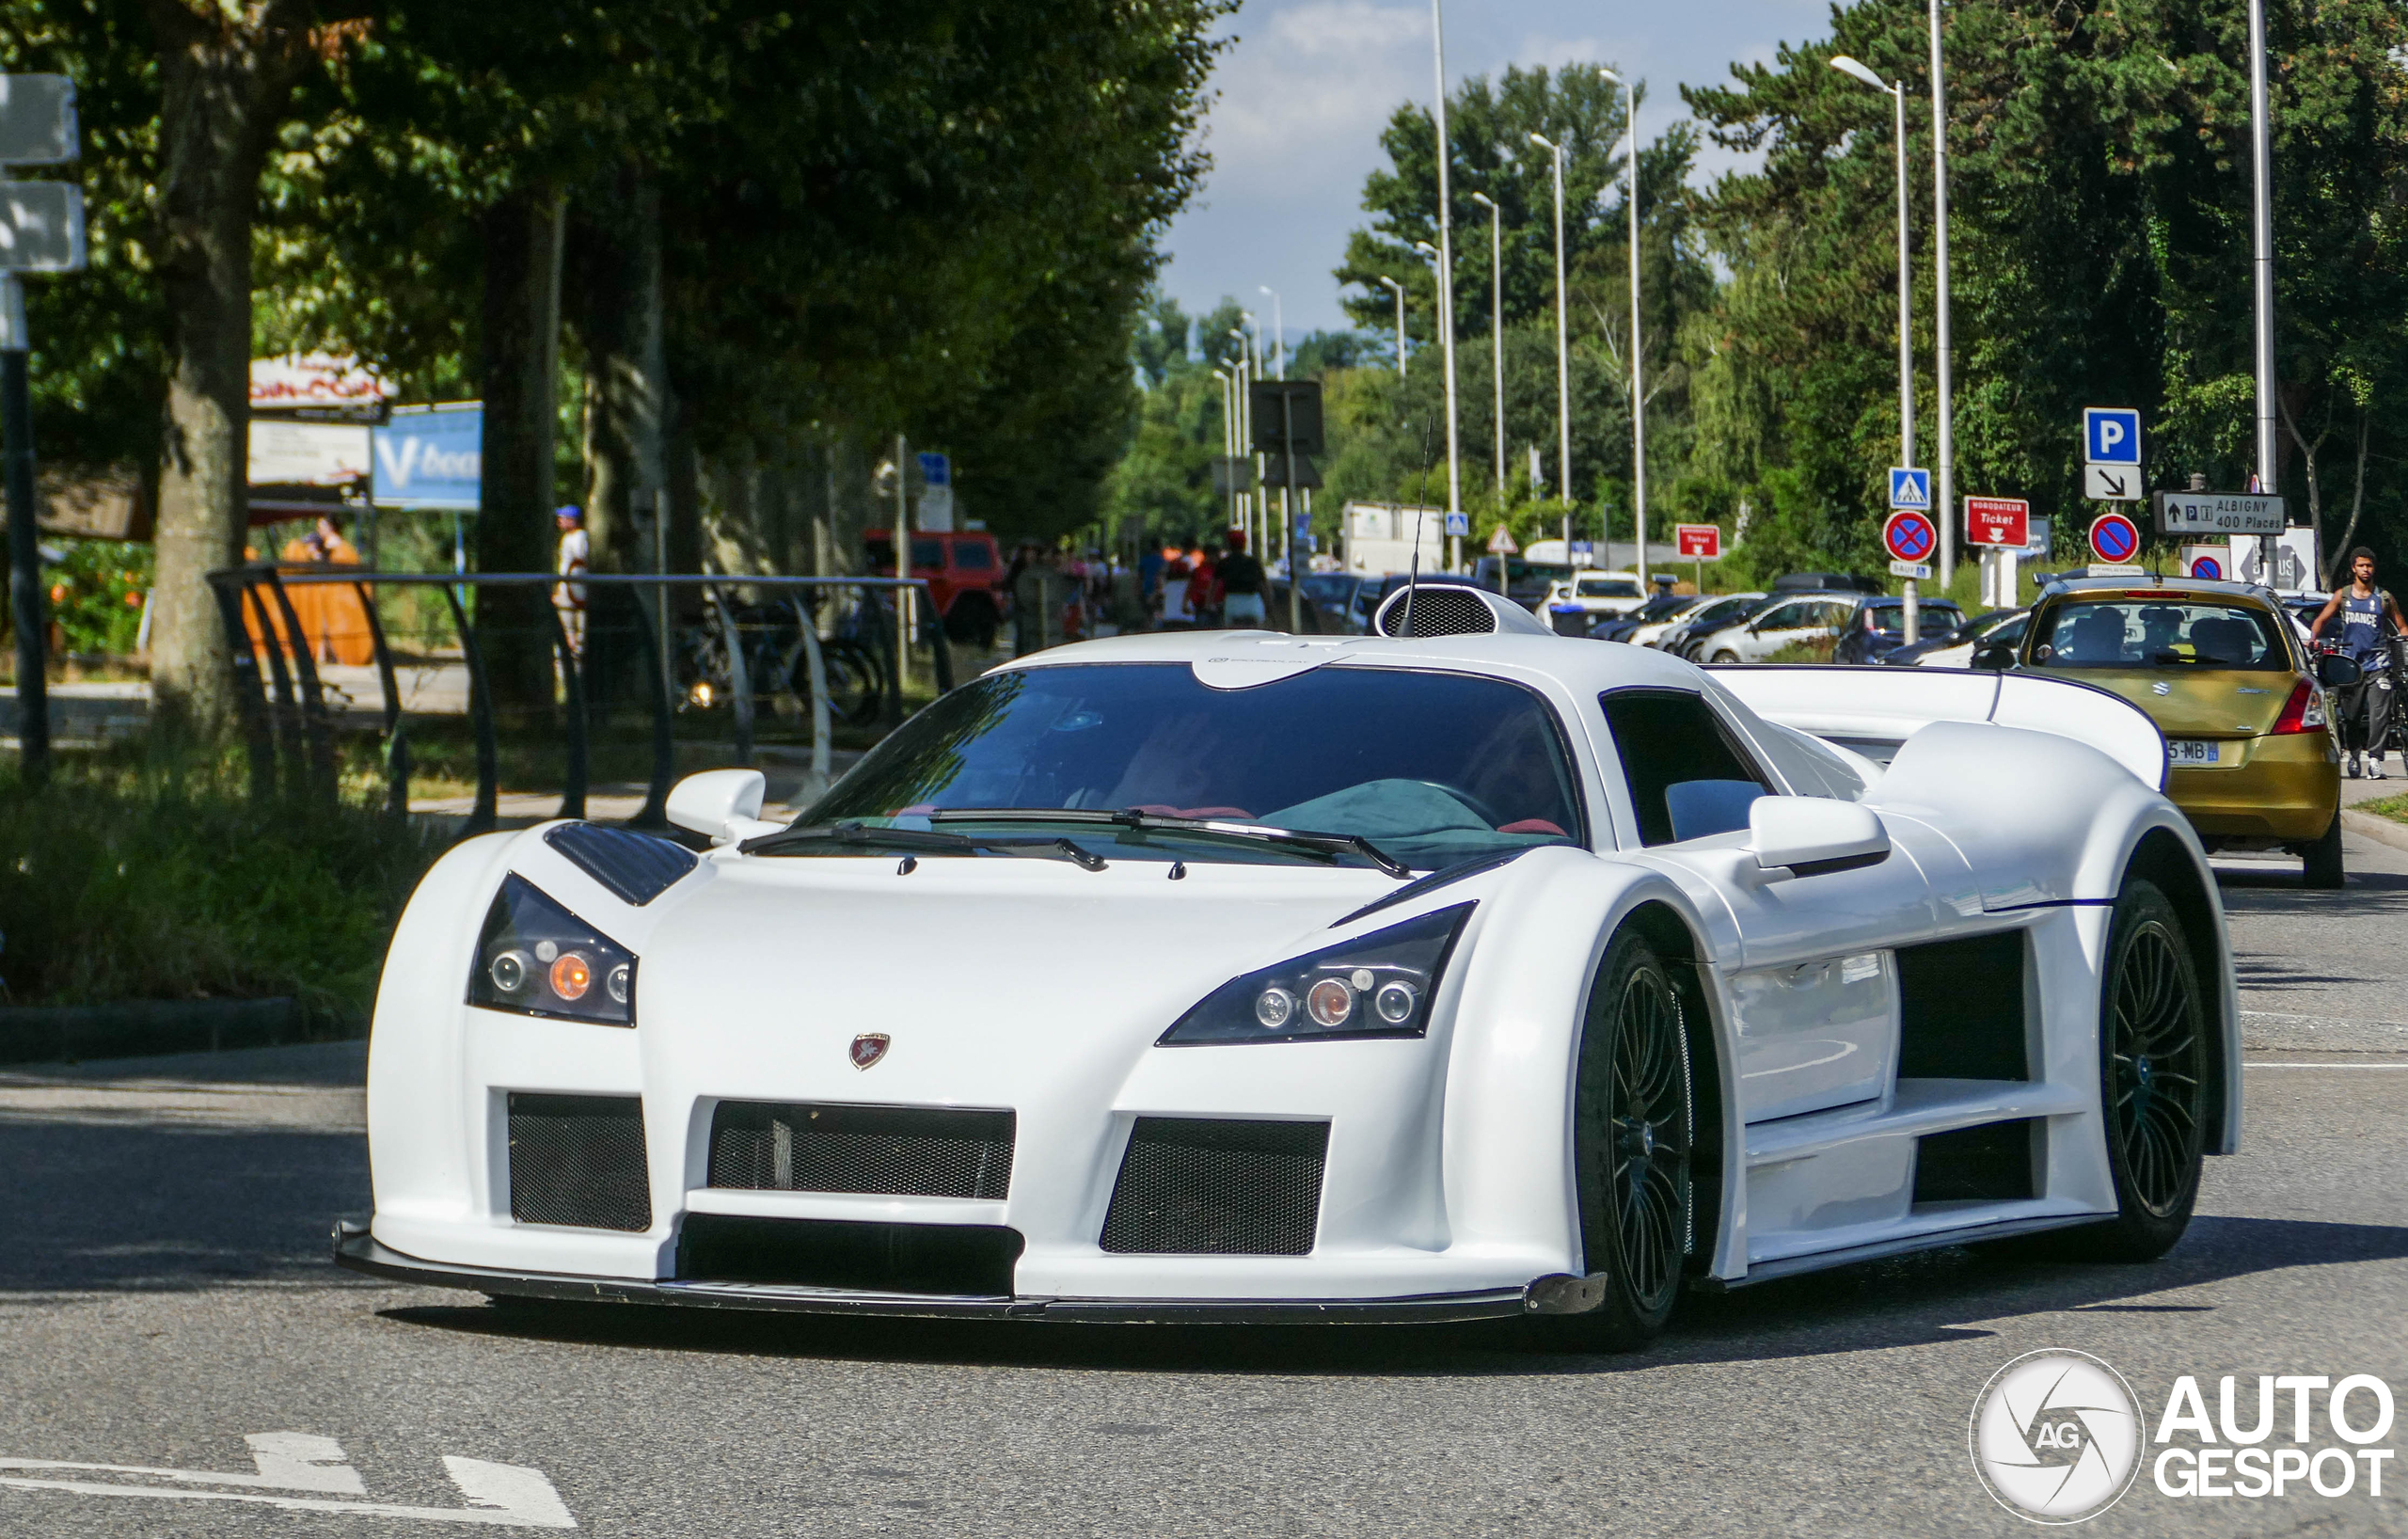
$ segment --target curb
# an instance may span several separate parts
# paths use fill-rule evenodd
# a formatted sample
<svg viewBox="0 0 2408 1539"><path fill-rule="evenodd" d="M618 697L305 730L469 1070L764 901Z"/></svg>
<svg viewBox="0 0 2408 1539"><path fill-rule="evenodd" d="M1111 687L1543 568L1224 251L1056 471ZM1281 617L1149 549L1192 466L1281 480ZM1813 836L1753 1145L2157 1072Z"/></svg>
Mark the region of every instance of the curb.
<svg viewBox="0 0 2408 1539"><path fill-rule="evenodd" d="M2408 851L2408 825L2379 815L2361 812L2346 807L2339 814L2345 831L2403 851Z"/></svg>
<svg viewBox="0 0 2408 1539"><path fill-rule="evenodd" d="M336 1022L305 1011L295 999L135 1002L86 1007L0 1007L0 1063L46 1063L270 1046L354 1035Z"/></svg>

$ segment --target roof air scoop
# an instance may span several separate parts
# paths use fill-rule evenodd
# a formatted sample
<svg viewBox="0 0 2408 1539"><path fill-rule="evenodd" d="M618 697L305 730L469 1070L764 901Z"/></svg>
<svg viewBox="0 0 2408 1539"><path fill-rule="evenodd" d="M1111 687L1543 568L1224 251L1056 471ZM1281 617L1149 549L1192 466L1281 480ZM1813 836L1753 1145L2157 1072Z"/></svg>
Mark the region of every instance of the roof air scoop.
<svg viewBox="0 0 2408 1539"><path fill-rule="evenodd" d="M1383 602L1373 618L1372 628L1380 635L1395 638L1488 634L1503 632L1552 636L1553 631L1522 607L1486 589L1456 583L1419 583L1402 588Z"/></svg>

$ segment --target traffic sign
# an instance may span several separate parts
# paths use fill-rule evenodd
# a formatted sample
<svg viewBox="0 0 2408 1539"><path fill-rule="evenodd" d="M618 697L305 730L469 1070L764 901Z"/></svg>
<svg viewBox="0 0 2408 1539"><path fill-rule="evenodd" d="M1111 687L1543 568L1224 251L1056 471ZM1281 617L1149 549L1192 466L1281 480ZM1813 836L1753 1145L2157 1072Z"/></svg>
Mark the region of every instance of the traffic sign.
<svg viewBox="0 0 2408 1539"><path fill-rule="evenodd" d="M1917 563L1932 553L1937 544L1937 532L1929 515L1910 509L1902 509L1892 514L1883 526L1883 543L1893 562Z"/></svg>
<svg viewBox="0 0 2408 1539"><path fill-rule="evenodd" d="M1674 527L1679 558L1696 561L1719 560L1720 556L1720 532L1718 525L1679 524Z"/></svg>
<svg viewBox="0 0 2408 1539"><path fill-rule="evenodd" d="M1469 515L1462 512L1450 512L1444 515L1444 535L1448 537L1468 537L1471 533Z"/></svg>
<svg viewBox="0 0 2408 1539"><path fill-rule="evenodd" d="M1893 561L1890 563L1890 573L1894 576L1918 580L1928 580L1932 576L1932 568L1928 563Z"/></svg>
<svg viewBox="0 0 2408 1539"><path fill-rule="evenodd" d="M0 74L0 165L42 166L74 162L80 153L74 84L63 74Z"/></svg>
<svg viewBox="0 0 2408 1539"><path fill-rule="evenodd" d="M2141 474L2137 468L2118 465L2086 464L2084 468L2084 497L2098 500L2139 500L2144 495Z"/></svg>
<svg viewBox="0 0 2408 1539"><path fill-rule="evenodd" d="M82 188L66 182L0 182L0 270L22 272L59 272L80 270L85 266L85 211Z"/></svg>
<svg viewBox="0 0 2408 1539"><path fill-rule="evenodd" d="M2020 548L2029 543L2030 505L2027 500L1981 497L1968 497L1965 503L1968 545L1976 547L2001 547Z"/></svg>
<svg viewBox="0 0 2408 1539"><path fill-rule="evenodd" d="M2232 572L2230 548L2224 546L2188 545L2182 547L2182 563L2185 573L2193 579L2210 580L2226 579Z"/></svg>
<svg viewBox="0 0 2408 1539"><path fill-rule="evenodd" d="M2140 413L2135 408L2109 407L2085 407L2083 413L2083 427L2085 463L2092 465L2116 465L2136 468L2141 464L2142 452Z"/></svg>
<svg viewBox="0 0 2408 1539"><path fill-rule="evenodd" d="M2101 563L2117 564L2132 562L2140 547L2141 536L2136 525L2125 515L2112 512L2099 516L2089 528L2089 544Z"/></svg>
<svg viewBox="0 0 2408 1539"><path fill-rule="evenodd" d="M1576 566L1594 566L1594 543L1588 540L1572 540L1568 551L1570 563Z"/></svg>
<svg viewBox="0 0 2408 1539"><path fill-rule="evenodd" d="M2281 534L2286 526L2285 499L2271 495L2191 492L2165 492L2152 495L2158 532L2166 534Z"/></svg>
<svg viewBox="0 0 2408 1539"><path fill-rule="evenodd" d="M1889 471L1890 484L1889 505L1894 509L1929 510L1930 504L1929 469L1892 467Z"/></svg>
<svg viewBox="0 0 2408 1539"><path fill-rule="evenodd" d="M1489 553L1498 555L1511 555L1518 552L1519 547L1506 526L1500 523L1488 541L1486 547Z"/></svg>

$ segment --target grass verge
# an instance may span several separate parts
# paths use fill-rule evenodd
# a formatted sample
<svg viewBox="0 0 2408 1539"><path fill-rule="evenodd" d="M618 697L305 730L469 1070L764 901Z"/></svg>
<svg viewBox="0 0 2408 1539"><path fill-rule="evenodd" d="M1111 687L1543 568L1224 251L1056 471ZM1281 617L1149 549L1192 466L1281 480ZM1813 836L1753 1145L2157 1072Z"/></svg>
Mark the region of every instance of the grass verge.
<svg viewBox="0 0 2408 1539"><path fill-rule="evenodd" d="M2408 825L2408 793L2378 800L2359 802L2353 805L2352 810L2375 815Z"/></svg>

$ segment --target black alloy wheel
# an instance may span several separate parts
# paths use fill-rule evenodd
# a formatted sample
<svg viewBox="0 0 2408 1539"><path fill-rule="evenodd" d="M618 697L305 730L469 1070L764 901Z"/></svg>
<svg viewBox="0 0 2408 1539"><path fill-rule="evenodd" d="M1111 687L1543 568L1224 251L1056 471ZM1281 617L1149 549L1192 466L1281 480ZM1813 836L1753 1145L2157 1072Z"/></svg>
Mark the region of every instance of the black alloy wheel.
<svg viewBox="0 0 2408 1539"><path fill-rule="evenodd" d="M2210 1097L2209 1018L2179 915L2161 889L2144 879L2130 878L2118 898L2111 928L2100 1015L2101 1107L2118 1214L2113 1221L2069 1231L2078 1254L2102 1261L2151 1261L2172 1247L2187 1228L2197 1195L2206 1144Z"/></svg>
<svg viewBox="0 0 2408 1539"><path fill-rule="evenodd" d="M1572 1129L1584 1267L1602 1295L1596 1309L1584 1313L1532 1317L1545 1344L1568 1350L1628 1352L1659 1335L1673 1310L1693 1244L1693 1090L1683 995L1665 963L1643 936L1626 929L1608 945L1591 992L1576 1071Z"/></svg>

